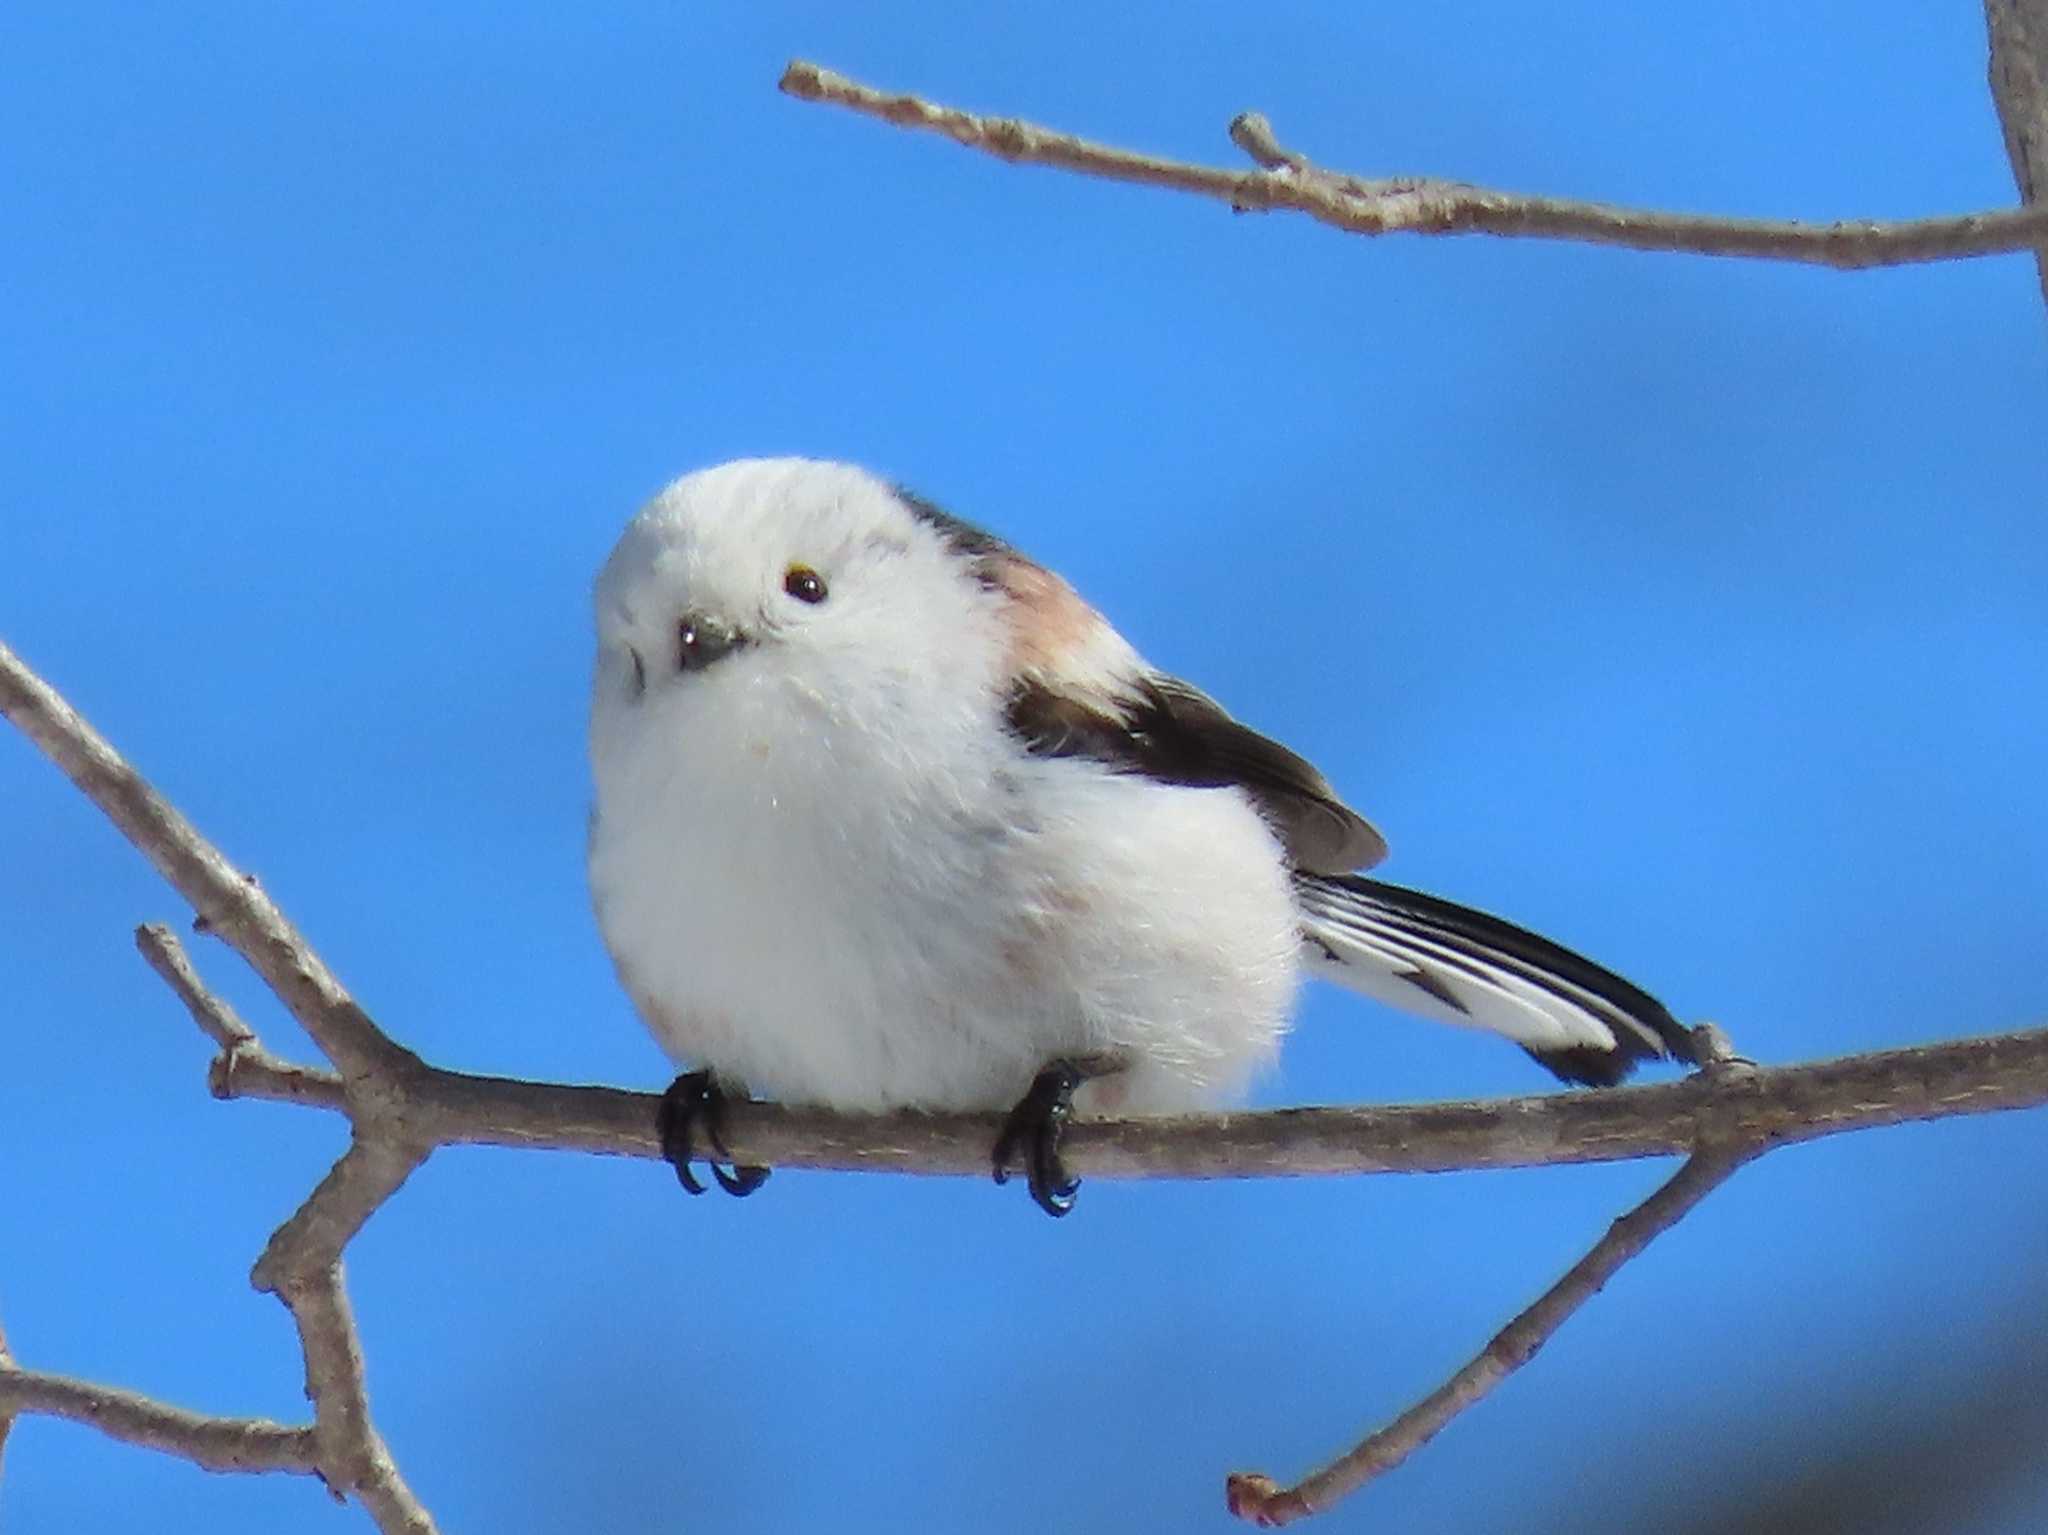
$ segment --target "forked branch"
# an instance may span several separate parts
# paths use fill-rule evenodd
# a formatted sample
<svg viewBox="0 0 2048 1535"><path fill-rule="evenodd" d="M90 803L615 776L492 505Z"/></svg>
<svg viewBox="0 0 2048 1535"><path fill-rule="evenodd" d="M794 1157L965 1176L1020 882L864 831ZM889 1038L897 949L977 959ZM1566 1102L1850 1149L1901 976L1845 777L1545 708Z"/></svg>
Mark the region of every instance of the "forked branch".
<svg viewBox="0 0 2048 1535"><path fill-rule="evenodd" d="M141 951L220 1050L210 1075L217 1095L257 1094L342 1110L353 1122L353 1145L272 1239L252 1279L288 1307L300 1337L314 1419L309 1428L194 1414L118 1389L27 1371L0 1354L0 1423L22 1412L46 1413L95 1424L111 1435L179 1454L214 1469L289 1469L317 1473L337 1494L357 1497L386 1534L431 1535L434 1524L403 1479L370 1420L360 1344L341 1283L340 1249L426 1155L428 1147L411 1136L403 1116L402 1082L416 1058L382 1034L255 881L235 868L51 687L0 643L0 711L44 751L197 910L199 926L222 937L248 962L339 1070L339 1075L289 1066L265 1050L251 1028L204 986L168 929L146 928L136 934Z"/></svg>
<svg viewBox="0 0 2048 1535"><path fill-rule="evenodd" d="M1240 211L1293 211L1352 234L1484 234L1613 245L1640 250L1779 260L1853 270L2014 252L2048 241L2048 208L2009 209L1906 221L1855 220L1820 223L1677 213L1518 193L1432 177L1369 178L1326 170L1282 146L1260 114L1242 113L1230 126L1230 136L1257 164L1247 171L1185 162L1105 145L1021 119L978 115L912 95L880 91L808 61L792 61L780 81L783 92L807 101L835 104L900 127L929 132L998 158L1215 198Z"/></svg>

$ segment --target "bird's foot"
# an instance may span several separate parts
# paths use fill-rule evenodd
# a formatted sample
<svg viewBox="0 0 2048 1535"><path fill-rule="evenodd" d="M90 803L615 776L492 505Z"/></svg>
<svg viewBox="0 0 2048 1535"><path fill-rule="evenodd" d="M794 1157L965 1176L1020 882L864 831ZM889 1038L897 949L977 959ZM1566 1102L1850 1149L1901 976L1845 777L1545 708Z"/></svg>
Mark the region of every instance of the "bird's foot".
<svg viewBox="0 0 2048 1535"><path fill-rule="evenodd" d="M1012 1158L1021 1158L1032 1198L1048 1215L1061 1218L1072 1209L1080 1181L1067 1173L1059 1154L1059 1144L1072 1111L1072 1093L1090 1075L1070 1060L1056 1060L1044 1068L1009 1114L992 1152L994 1179L999 1185L1008 1182Z"/></svg>
<svg viewBox="0 0 2048 1535"><path fill-rule="evenodd" d="M663 1094L657 1116L657 1128L662 1154L674 1169L681 1186L694 1197L707 1189L689 1165L696 1150L697 1131L701 1127L705 1144L712 1154L707 1160L715 1180L730 1196L743 1197L756 1191L770 1177L770 1168L734 1165L724 1143L723 1130L727 1097L709 1070L679 1075Z"/></svg>

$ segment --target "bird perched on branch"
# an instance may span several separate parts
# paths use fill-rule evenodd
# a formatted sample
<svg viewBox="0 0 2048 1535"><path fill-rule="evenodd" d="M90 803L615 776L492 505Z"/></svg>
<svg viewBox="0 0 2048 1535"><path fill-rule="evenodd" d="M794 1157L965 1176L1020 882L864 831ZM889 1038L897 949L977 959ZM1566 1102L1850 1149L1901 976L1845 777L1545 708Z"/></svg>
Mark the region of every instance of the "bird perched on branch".
<svg viewBox="0 0 2048 1535"><path fill-rule="evenodd" d="M744 1092L843 1109L1008 1110L992 1159L998 1182L1019 1163L1040 1206L1063 1215L1077 1187L1059 1160L1060 1131L1070 1113L1180 1110L1235 1093L1278 1051L1304 971L1429 1018L1496 1031L1566 1081L1610 1085L1647 1057L1693 1058L1691 1036L1655 999L1607 970L1503 920L1360 875L1386 855L1384 839L1302 758L1240 724L1200 690L1154 669L1062 579L996 538L852 465L778 458L729 463L676 480L630 522L597 581L590 879L599 923L625 988L658 1041L691 1070L663 1098L663 1148L692 1193L698 1155L731 1193L751 1192L767 1171L730 1165L717 1128L725 1094Z"/></svg>

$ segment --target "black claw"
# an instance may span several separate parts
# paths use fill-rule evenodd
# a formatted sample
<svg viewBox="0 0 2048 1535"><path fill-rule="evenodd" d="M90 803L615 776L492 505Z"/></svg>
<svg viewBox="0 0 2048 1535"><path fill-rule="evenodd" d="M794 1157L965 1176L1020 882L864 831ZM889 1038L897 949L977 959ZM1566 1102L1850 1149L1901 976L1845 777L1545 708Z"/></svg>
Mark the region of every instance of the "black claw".
<svg viewBox="0 0 2048 1535"><path fill-rule="evenodd" d="M657 1130L662 1154L672 1167L683 1189L692 1196L703 1194L705 1187L690 1168L694 1124L702 1110L705 1098L712 1090L710 1073L698 1072L678 1076L663 1094L657 1115Z"/></svg>
<svg viewBox="0 0 2048 1535"><path fill-rule="evenodd" d="M714 1161L710 1166L716 1181L727 1194L736 1197L746 1197L760 1188L770 1178L771 1168L759 1166L730 1166Z"/></svg>
<svg viewBox="0 0 2048 1535"><path fill-rule="evenodd" d="M1087 1076L1070 1061L1054 1061L1043 1070L1008 1115L992 1153L995 1182L1002 1185L1009 1180L1009 1162L1022 1150L1029 1191L1036 1204L1052 1217L1063 1217L1073 1208L1080 1181L1067 1173L1059 1154L1059 1143L1072 1112L1072 1094Z"/></svg>
<svg viewBox="0 0 2048 1535"><path fill-rule="evenodd" d="M729 1194L740 1198L752 1193L768 1180L770 1168L733 1165L722 1136L726 1097L710 1071L680 1074L663 1094L657 1117L657 1129L663 1156L671 1164L683 1189L694 1197L707 1189L689 1166L695 1152L695 1131L701 1123L708 1149L715 1154L708 1162L716 1182Z"/></svg>

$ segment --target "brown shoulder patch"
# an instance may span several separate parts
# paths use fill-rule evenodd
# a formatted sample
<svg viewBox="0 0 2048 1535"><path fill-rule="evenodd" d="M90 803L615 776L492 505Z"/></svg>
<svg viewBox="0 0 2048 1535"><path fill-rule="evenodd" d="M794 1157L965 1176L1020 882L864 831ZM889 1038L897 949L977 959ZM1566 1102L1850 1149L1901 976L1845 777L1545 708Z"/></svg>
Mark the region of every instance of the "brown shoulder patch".
<svg viewBox="0 0 2048 1535"><path fill-rule="evenodd" d="M1011 635L1007 658L1011 672L1020 676L1036 674L1057 675L1066 670L1065 661L1079 651L1104 621L1062 578L1011 550L986 561L986 575L992 587L1007 597L1004 616Z"/></svg>

